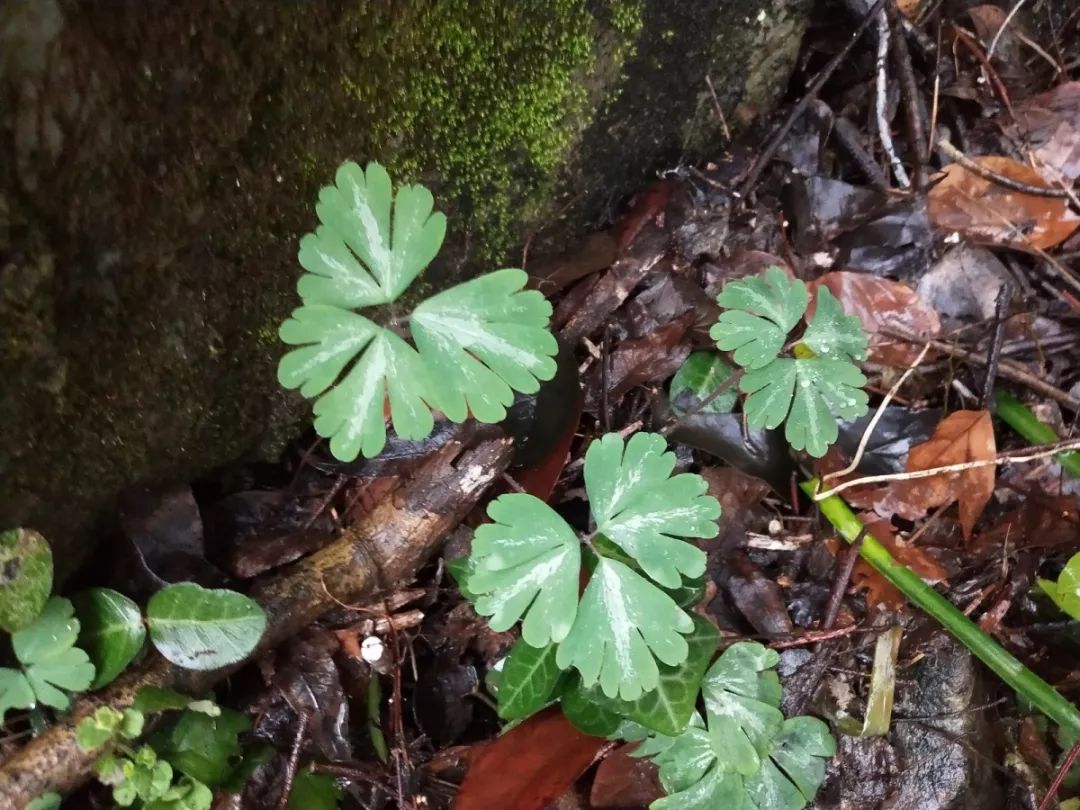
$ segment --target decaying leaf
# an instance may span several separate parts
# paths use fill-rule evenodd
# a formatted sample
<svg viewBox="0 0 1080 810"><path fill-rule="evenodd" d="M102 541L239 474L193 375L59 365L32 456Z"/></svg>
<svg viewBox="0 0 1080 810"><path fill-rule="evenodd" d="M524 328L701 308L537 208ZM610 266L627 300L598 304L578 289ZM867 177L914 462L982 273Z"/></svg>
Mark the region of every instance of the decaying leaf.
<svg viewBox="0 0 1080 810"><path fill-rule="evenodd" d="M894 558L912 570L930 585L946 581L948 571L924 550L897 537L889 521L870 513L861 513L860 518L870 534L889 550ZM865 590L865 597L868 605L873 607L882 606L890 610L901 610L907 603L906 598L878 572L860 557L852 572L852 582L855 590ZM835 555L839 545L831 549Z"/></svg>
<svg viewBox="0 0 1080 810"><path fill-rule="evenodd" d="M984 461L996 458L996 446L990 412L962 410L948 415L939 425L929 440L912 448L907 465L907 472L927 470L937 467L975 461ZM903 500L931 509L955 502L959 504L960 523L966 540L970 540L975 523L993 494L996 470L992 464L962 471L897 482L896 490Z"/></svg>
<svg viewBox="0 0 1080 810"><path fill-rule="evenodd" d="M958 164L950 164L943 169L944 178L931 189L928 196L929 213L932 223L937 227L996 243L1031 249L1049 249L1061 243L1072 234L1080 223L1080 216L1071 211L1066 199L1037 196L1011 190L984 178ZM981 166L1020 182L1050 188L1051 184L1029 166L1002 156L979 156L972 159Z"/></svg>
<svg viewBox="0 0 1080 810"><path fill-rule="evenodd" d="M1074 81L1058 85L1051 90L1028 99L1014 107L1014 114L1018 128L1032 148L1032 158L1047 177L1060 175L1061 179L1071 183L1080 177L1080 82Z"/></svg>
<svg viewBox="0 0 1080 810"><path fill-rule="evenodd" d="M492 742L480 745L471 757L470 767L455 800L454 810L491 810L495 808L513 808L517 810L542 810L564 793L592 763L606 742L601 738L587 736L574 727L556 706L534 715Z"/></svg>
<svg viewBox="0 0 1080 810"><path fill-rule="evenodd" d="M937 336L941 328L940 319L936 311L926 303L908 285L864 273L838 271L825 274L813 284L827 287L839 301L845 311L858 317L869 338L870 360L887 365L905 366L912 363L920 350L919 346L901 341L887 335L890 331L913 335L926 339Z"/></svg>

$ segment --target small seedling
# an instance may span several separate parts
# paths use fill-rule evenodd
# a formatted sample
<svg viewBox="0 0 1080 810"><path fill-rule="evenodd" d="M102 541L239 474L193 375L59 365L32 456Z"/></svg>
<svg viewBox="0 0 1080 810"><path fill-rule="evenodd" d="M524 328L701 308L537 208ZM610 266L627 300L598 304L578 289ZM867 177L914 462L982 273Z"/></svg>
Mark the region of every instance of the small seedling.
<svg viewBox="0 0 1080 810"><path fill-rule="evenodd" d="M301 240L298 261L308 271L296 285L303 303L281 327L279 336L286 344L300 346L282 357L278 371L280 384L315 400L315 432L330 439L330 451L343 462L379 454L386 442L386 406L398 436L421 440L433 431L433 407L457 423L471 415L482 423L502 421L515 392L532 393L555 373L556 341L547 329L551 306L539 291L523 291L528 276L520 269L503 269L476 278L428 298L407 314L394 312L392 306L437 255L446 232L446 217L434 211L432 194L421 185L402 185L395 194L387 171L377 163L369 163L365 171L352 161L339 167L334 184L321 189L316 209L321 225ZM383 326L353 310L386 305Z"/></svg>
<svg viewBox="0 0 1080 810"><path fill-rule="evenodd" d="M821 458L838 437L837 416L853 421L867 411L866 379L854 362L866 357L867 337L856 317L846 315L838 301L825 286L818 289L814 313L800 339L791 340L791 334L807 311L809 299L805 283L788 277L779 267L769 267L763 277L750 277L727 283L716 300L725 310L709 332L720 350L733 352L733 360L745 369L739 388L748 395L743 409L749 426L771 429L785 423L785 435L791 447Z"/></svg>

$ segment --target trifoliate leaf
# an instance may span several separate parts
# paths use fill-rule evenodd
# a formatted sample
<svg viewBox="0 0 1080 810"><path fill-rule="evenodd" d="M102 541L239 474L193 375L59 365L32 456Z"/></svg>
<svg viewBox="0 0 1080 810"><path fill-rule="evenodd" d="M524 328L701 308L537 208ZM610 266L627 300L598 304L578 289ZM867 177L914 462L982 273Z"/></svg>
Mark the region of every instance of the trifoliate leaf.
<svg viewBox="0 0 1080 810"><path fill-rule="evenodd" d="M777 653L755 642L739 642L728 648L706 673L701 687L709 717L709 728L716 736L714 743L718 755L727 767L748 775L758 771L762 759L784 720L778 708L781 696L781 688L774 667L780 661Z"/></svg>
<svg viewBox="0 0 1080 810"><path fill-rule="evenodd" d="M582 598L577 618L570 632L560 645L556 658L559 668L577 667L587 688L598 681L605 695L631 700L656 687L659 680L658 660L673 666L685 660L689 651L684 635L694 631L693 621L668 595L625 565L615 560L600 558Z"/></svg>
<svg viewBox="0 0 1080 810"><path fill-rule="evenodd" d="M93 588L74 595L73 600L81 626L78 641L79 646L86 651L97 672L90 689L98 689L114 680L131 662L142 648L146 633L139 607L130 599L114 590L106 588Z"/></svg>
<svg viewBox="0 0 1080 810"><path fill-rule="evenodd" d="M505 684L505 689L500 688L498 694L498 714L504 721L524 718L543 708L551 698L558 684L561 672L556 663L556 645L552 643L542 648L534 647L519 639L513 646L502 668L500 686Z"/></svg>
<svg viewBox="0 0 1080 810"><path fill-rule="evenodd" d="M288 801L287 810L335 810L344 794L342 789L336 786L334 778L324 774L316 774L309 770L303 770L296 775Z"/></svg>
<svg viewBox="0 0 1080 810"><path fill-rule="evenodd" d="M420 185L400 186L395 199L390 177L382 166L374 162L368 164L366 172L353 162L347 162L338 169L334 185L321 188L316 210L323 227L301 239L300 264L312 274L302 277L297 289L305 300L348 308L393 302L438 253L445 235L446 219L442 213L433 213L433 200L429 191Z"/></svg>
<svg viewBox="0 0 1080 810"><path fill-rule="evenodd" d="M609 434L591 444L586 454L584 473L585 483L598 531L630 554L646 574L665 587L676 588L682 585L681 574L691 579L704 573L706 557L702 550L677 538L707 538L716 536L720 507L716 499L706 495L707 485L700 476L691 473L671 476L675 463L675 454L668 452L665 440L659 434L637 433L625 445L619 434Z"/></svg>
<svg viewBox="0 0 1080 810"><path fill-rule="evenodd" d="M461 422L471 413L478 421L492 423L505 419L506 408L513 400L513 392L534 393L539 389L539 381L552 379L556 370L557 342L547 329L552 307L538 290L522 290L528 280L527 273L518 269L502 269L463 283L424 301L413 312L410 323L413 338L427 368L436 402L451 420Z"/></svg>
<svg viewBox="0 0 1080 810"><path fill-rule="evenodd" d="M818 290L816 297L815 311L801 342L809 347L817 356L840 360L857 361L865 359L867 355L867 336L858 317L845 314L842 305L823 284Z"/></svg>
<svg viewBox="0 0 1080 810"><path fill-rule="evenodd" d="M9 668L0 668L0 725L8 709L31 709L36 705L33 689L23 672Z"/></svg>
<svg viewBox="0 0 1080 810"><path fill-rule="evenodd" d="M836 746L826 724L815 717L801 716L785 720L779 733L774 740L771 751L758 774L746 780L746 788L758 808L780 808L784 810L797 810L812 801L825 776L826 760L834 755Z"/></svg>
<svg viewBox="0 0 1080 810"><path fill-rule="evenodd" d="M650 810L713 810L718 807L727 810L753 810L746 792L741 774L725 767L721 758L722 742L710 723L710 728L690 727L653 759L659 767L660 782L669 795L651 803Z"/></svg>
<svg viewBox="0 0 1080 810"><path fill-rule="evenodd" d="M299 388L304 397L319 397L314 406L316 432L329 439L331 452L343 461L379 454L386 442L385 409L387 399L394 430L405 439L421 439L433 430L432 407L442 410L452 421L464 421L470 414L484 422L501 421L515 391L531 393L555 374L556 341L547 329L551 306L538 291L522 291L528 277L522 270L500 270L451 288L421 303L408 318L396 312L386 329L350 309L394 302L438 253L445 233L445 216L433 212L432 195L421 186L402 186L394 199L391 180L379 164L370 163L365 174L356 163L346 163L337 172L336 185L321 189L317 210L322 226L302 239L299 260L308 271L297 284L303 303L279 329L283 342L298 347L281 358L278 379L285 388ZM409 323L415 348L394 332Z"/></svg>
<svg viewBox="0 0 1080 810"><path fill-rule="evenodd" d="M233 591L205 589L194 583L182 583L164 588L152 596L147 605L147 618L151 640L159 652L169 661L182 667L197 670L212 670L241 661L252 652L262 637L266 624L266 617L259 605L248 597Z"/></svg>
<svg viewBox="0 0 1080 810"><path fill-rule="evenodd" d="M361 315L327 305L307 305L297 309L281 327L280 336L284 343L303 346L283 356L278 369L278 381L286 388L300 387L303 396L312 397L323 392L338 379L345 367L356 357L361 356L340 382L317 400L314 406L316 433L330 439L330 451L341 461L353 461L361 452L367 457L378 455L386 441L384 407L389 397L391 418L397 435L407 439L425 438L435 425L429 405L433 403L429 374L416 350L391 331L380 328Z"/></svg>
<svg viewBox="0 0 1080 810"><path fill-rule="evenodd" d="M774 266L767 269L764 277L748 277L727 283L716 300L725 310L710 331L710 335L722 351L734 351L734 359L740 365L749 369L761 368L777 357L784 345L788 334L803 316L808 304L808 296L805 284L800 280L791 279L779 268Z"/></svg>
<svg viewBox="0 0 1080 810"><path fill-rule="evenodd" d="M672 379L669 388L669 398L674 412L679 416L709 398L717 388L731 376L736 369L721 356L713 351L698 351L692 353L680 367ZM705 413L728 413L732 411L737 401L737 392L733 386L714 397L701 411Z"/></svg>
<svg viewBox="0 0 1080 810"><path fill-rule="evenodd" d="M70 601L59 597L52 597L36 620L30 625L12 636L13 649L38 703L64 710L71 704L67 693L86 690L95 676L94 668L85 652L73 646L79 633L79 622L73 616L74 610Z"/></svg>
<svg viewBox="0 0 1080 810"><path fill-rule="evenodd" d="M532 647L543 647L552 641L561 642L568 634L577 614L578 584L581 557L579 540L563 519L541 500L530 495L516 493L501 496L488 506L488 515L495 522L479 526L474 534L472 558L476 566L468 581L469 591L481 595L475 606L479 614L491 617L491 626L498 631L506 631L524 615L521 638Z"/></svg>
<svg viewBox="0 0 1080 810"><path fill-rule="evenodd" d="M39 533L26 529L13 529L0 532L0 630L11 634L29 625L41 612L52 590L53 574L53 561L49 544Z"/></svg>

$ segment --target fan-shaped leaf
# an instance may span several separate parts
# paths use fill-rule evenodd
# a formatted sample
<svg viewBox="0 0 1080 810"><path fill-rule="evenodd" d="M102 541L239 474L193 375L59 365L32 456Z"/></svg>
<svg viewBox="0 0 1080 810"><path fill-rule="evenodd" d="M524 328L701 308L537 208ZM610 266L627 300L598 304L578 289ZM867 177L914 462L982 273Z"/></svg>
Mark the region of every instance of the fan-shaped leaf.
<svg viewBox="0 0 1080 810"><path fill-rule="evenodd" d="M705 494L708 486L700 476L692 474L671 475L675 462L674 453L667 452L665 439L657 434L637 433L625 445L618 434L609 434L591 444L586 455L584 474L586 487L598 530L632 556L646 574L665 587L676 588L682 585L680 574L692 579L704 572L706 555L699 549L675 538L692 537L713 538L718 532L716 521L720 513L719 502Z"/></svg>
<svg viewBox="0 0 1080 810"><path fill-rule="evenodd" d="M818 356L840 360L857 361L866 359L868 339L857 316L845 314L842 306L827 287L821 285L818 290L815 301L815 312L801 341Z"/></svg>
<svg viewBox="0 0 1080 810"><path fill-rule="evenodd" d="M8 709L30 709L36 705L33 689L23 672L9 668L0 668L0 725Z"/></svg>
<svg viewBox="0 0 1080 810"><path fill-rule="evenodd" d="M394 301L437 254L445 235L446 223L444 214L433 212L433 198L425 187L407 185L399 188L395 200L390 178L382 166L372 161L364 172L355 162L347 162L338 169L334 185L322 188L316 208L322 227L301 241L300 264L312 274L301 279L298 288L305 301L332 304L341 307L357 307Z"/></svg>
<svg viewBox="0 0 1080 810"><path fill-rule="evenodd" d="M468 580L469 591L482 596L476 601L476 612L491 617L491 626L498 631L507 630L523 616L522 637L530 646L543 647L552 641L561 642L569 632L577 614L578 580L580 568L580 546L578 538L561 517L542 501L531 495L516 493L501 496L488 506L488 515L495 522L479 526L474 534L472 558L476 566Z"/></svg>
<svg viewBox="0 0 1080 810"><path fill-rule="evenodd" d="M115 679L128 665L140 651L144 642L146 633L139 608L132 600L114 590L105 588L93 588L75 595L73 600L77 610L81 627L78 639L79 646L86 651L96 670L96 675L91 685L91 689L98 689Z"/></svg>
<svg viewBox="0 0 1080 810"><path fill-rule="evenodd" d="M684 635L693 631L694 623L667 594L620 562L600 558L582 598L577 619L558 649L557 662L560 668L574 666L579 670L586 687L598 682L606 695L632 701L658 685L659 675L656 659L673 666L687 659L688 647Z"/></svg>
<svg viewBox="0 0 1080 810"><path fill-rule="evenodd" d="M25 679L32 689L37 702L60 709L67 709L71 701L66 693L86 690L95 676L94 667L85 652L73 646L79 633L79 622L75 618L72 603L65 598L51 597L40 615L31 625L12 635L12 645L17 658L24 668ZM21 694L21 687L17 687L16 694Z"/></svg>
<svg viewBox="0 0 1080 810"><path fill-rule="evenodd" d="M0 629L8 633L13 633L29 625L41 612L52 590L53 574L53 560L49 544L39 533L26 529L12 529L7 531L0 531Z"/></svg>
<svg viewBox="0 0 1080 810"><path fill-rule="evenodd" d="M421 303L412 314L411 329L414 340L430 372L431 384L440 407L452 421L464 421L469 411L481 422L497 422L505 417L505 408L512 402L514 390L532 394L539 389L539 381L552 379L556 370L557 343L546 327L551 314L551 306L539 291L522 289L529 278L523 270L504 269L476 278L445 291Z"/></svg>
<svg viewBox="0 0 1080 810"><path fill-rule="evenodd" d="M160 653L173 664L195 670L211 670L241 661L249 655L258 643L265 629L266 617L259 605L244 595L228 590L210 590L193 583L182 583L159 590L147 603L147 617L151 640Z"/></svg>
<svg viewBox="0 0 1080 810"><path fill-rule="evenodd" d="M734 359L739 365L752 369L760 368L775 359L783 347L788 334L803 316L808 304L808 296L805 284L800 280L791 279L777 266L767 268L764 277L748 277L726 284L717 299L718 304L726 310L710 330L710 335L722 351L734 351Z"/></svg>

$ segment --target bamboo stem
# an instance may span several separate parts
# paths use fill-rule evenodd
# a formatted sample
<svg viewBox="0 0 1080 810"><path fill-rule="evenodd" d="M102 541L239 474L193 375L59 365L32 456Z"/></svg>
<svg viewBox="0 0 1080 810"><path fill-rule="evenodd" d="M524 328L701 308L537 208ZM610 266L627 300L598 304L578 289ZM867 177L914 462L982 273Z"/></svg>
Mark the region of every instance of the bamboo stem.
<svg viewBox="0 0 1080 810"><path fill-rule="evenodd" d="M1021 436L1033 444L1043 444L1052 443L1060 440L1054 429L1036 417L1033 411L1012 395L998 389L995 393L996 415ZM1080 477L1080 453L1069 451L1056 455L1055 459L1070 477Z"/></svg>

